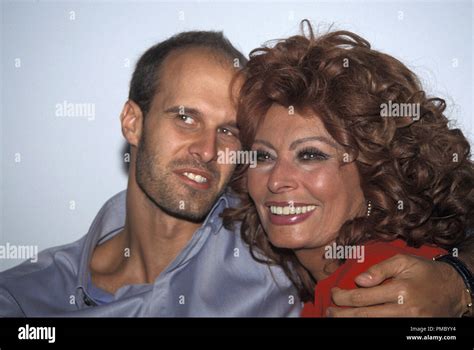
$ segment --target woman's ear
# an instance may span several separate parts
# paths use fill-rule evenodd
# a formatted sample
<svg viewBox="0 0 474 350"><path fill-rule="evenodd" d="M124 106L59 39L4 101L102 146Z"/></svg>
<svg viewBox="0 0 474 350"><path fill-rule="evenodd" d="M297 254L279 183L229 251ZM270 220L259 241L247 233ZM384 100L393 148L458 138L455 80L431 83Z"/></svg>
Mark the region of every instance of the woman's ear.
<svg viewBox="0 0 474 350"><path fill-rule="evenodd" d="M143 115L141 110L139 106L132 100L128 100L125 104L122 111L120 118L121 122L122 133L125 138L131 146L137 146L140 140L142 132L143 126Z"/></svg>

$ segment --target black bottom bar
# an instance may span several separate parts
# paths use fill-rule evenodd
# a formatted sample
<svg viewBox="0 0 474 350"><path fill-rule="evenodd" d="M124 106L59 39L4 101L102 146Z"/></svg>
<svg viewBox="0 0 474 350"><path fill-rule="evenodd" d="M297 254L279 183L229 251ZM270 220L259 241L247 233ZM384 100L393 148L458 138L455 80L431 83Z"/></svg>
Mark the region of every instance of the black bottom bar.
<svg viewBox="0 0 474 350"><path fill-rule="evenodd" d="M0 350L34 347L56 347L61 348L74 345L91 347L96 346L98 341L105 341L109 344L137 344L143 342L158 345L153 339L164 336L246 336L251 335L277 337L283 336L314 337L314 346L320 348L329 342L334 344L334 349L341 349L340 345L373 347L381 349L398 345L408 348L418 348L422 347L454 349L474 349L474 319L452 319L434 318L414 319L410 318L396 319L267 319L258 318L146 318L142 319L122 318L93 318L83 319L61 318L34 318L30 319L0 319Z"/></svg>

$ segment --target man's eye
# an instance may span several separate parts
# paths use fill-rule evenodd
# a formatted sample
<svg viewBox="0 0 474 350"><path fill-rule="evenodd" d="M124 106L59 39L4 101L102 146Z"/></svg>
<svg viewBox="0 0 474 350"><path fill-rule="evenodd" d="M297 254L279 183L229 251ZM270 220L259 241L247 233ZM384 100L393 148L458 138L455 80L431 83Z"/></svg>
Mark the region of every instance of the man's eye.
<svg viewBox="0 0 474 350"><path fill-rule="evenodd" d="M191 125L195 123L195 119L190 116L183 114L179 114L178 117L180 119L186 124Z"/></svg>
<svg viewBox="0 0 474 350"><path fill-rule="evenodd" d="M228 136L235 136L235 134L230 130L226 128L219 128L218 132L222 133Z"/></svg>

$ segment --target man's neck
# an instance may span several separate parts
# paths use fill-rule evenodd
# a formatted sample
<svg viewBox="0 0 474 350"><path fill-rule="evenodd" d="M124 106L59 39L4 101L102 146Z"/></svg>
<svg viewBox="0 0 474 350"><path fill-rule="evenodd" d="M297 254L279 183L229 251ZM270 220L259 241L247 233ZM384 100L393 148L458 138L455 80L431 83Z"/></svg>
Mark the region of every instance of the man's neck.
<svg viewBox="0 0 474 350"><path fill-rule="evenodd" d="M195 232L202 224L194 223L173 217L164 212L153 203L138 186L135 182L129 181L129 186L127 191L126 220L124 229L110 240L99 246L94 250L90 266L94 284L114 294L122 285L153 283L160 274L176 257L190 240Z"/></svg>
<svg viewBox="0 0 474 350"><path fill-rule="evenodd" d="M164 212L153 203L139 188L136 188L127 195L127 217L125 227L126 232L130 246L130 261L135 264L134 268L139 268L142 278L147 283L152 283L156 278L174 259L189 241L194 233L201 225L200 223L194 223L173 217Z"/></svg>

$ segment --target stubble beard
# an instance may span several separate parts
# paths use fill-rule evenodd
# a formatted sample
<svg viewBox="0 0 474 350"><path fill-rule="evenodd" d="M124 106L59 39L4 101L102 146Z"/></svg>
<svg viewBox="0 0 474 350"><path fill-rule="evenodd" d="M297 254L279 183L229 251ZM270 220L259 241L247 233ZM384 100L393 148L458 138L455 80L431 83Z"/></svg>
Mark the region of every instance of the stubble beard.
<svg viewBox="0 0 474 350"><path fill-rule="evenodd" d="M146 138L144 133L139 143L137 151L136 172L136 180L138 185L148 198L151 201L159 208L171 216L193 222L202 222L205 218L218 198L219 198L226 188L228 182L227 180L221 188L216 188L215 184L219 183L220 173L214 168L207 164L200 163L195 160L176 160L172 161L167 165L164 164L158 153L152 154L151 149L147 143ZM213 175L213 186L207 190L197 190L181 182L177 176L172 170L187 167L206 170Z"/></svg>

